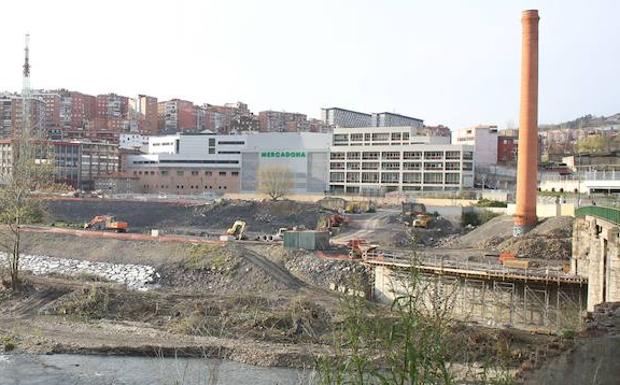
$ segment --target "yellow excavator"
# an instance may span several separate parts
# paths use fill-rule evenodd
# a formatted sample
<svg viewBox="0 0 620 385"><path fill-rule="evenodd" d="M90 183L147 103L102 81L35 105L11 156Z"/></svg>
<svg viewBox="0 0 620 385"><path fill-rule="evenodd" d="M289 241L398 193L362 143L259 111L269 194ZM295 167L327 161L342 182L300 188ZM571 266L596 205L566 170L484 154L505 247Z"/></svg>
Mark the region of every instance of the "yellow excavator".
<svg viewBox="0 0 620 385"><path fill-rule="evenodd" d="M236 220L232 226L228 229L227 228L226 234L233 237L238 240L240 240L244 239L244 233L247 226L246 222L241 220Z"/></svg>

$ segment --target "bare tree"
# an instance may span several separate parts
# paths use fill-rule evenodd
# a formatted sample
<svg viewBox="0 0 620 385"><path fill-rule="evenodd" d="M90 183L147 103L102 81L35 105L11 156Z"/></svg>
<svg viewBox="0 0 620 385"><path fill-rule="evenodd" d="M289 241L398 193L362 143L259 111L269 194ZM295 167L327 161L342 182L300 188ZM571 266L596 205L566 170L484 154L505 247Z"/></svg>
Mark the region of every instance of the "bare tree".
<svg viewBox="0 0 620 385"><path fill-rule="evenodd" d="M281 166L270 166L259 169L259 191L268 195L274 201L275 201L289 194L293 188L294 184L294 176L289 168Z"/></svg>
<svg viewBox="0 0 620 385"><path fill-rule="evenodd" d="M42 217L43 207L43 202L34 195L38 191L42 190L53 182L53 159L52 148L39 132L31 132L26 121L22 130L13 137L12 144L12 166L10 172L3 175L2 186L0 186L0 222L3 226L0 230L0 248L4 249L7 254L11 281L11 288L15 291L19 286L19 268L21 252L21 234L23 225L39 221Z"/></svg>

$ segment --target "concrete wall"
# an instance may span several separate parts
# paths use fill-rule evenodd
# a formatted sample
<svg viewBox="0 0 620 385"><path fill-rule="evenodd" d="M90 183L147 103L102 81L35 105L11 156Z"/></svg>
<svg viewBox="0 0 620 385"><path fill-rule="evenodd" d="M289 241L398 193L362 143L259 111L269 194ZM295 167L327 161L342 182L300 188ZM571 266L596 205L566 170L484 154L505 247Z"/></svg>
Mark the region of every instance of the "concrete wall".
<svg viewBox="0 0 620 385"><path fill-rule="evenodd" d="M375 280L373 296L379 302L390 303L399 296L408 292L424 299L418 305L426 311L432 312L445 311L447 316L492 327L501 327L508 326L530 330L544 330L553 331L568 328L577 329L581 321L581 312L585 304L585 288L578 285L538 285L525 282L517 282L469 279L465 277L430 275L420 275L416 281L416 289L410 285L411 279L407 272L402 272L379 266L375 270Z"/></svg>
<svg viewBox="0 0 620 385"><path fill-rule="evenodd" d="M546 218L560 216L575 216L575 205L571 203L556 204L554 203L538 203L536 207L536 214L538 218ZM514 215L516 206L514 203L509 203L505 212L508 215Z"/></svg>
<svg viewBox="0 0 620 385"><path fill-rule="evenodd" d="M571 261L571 272L588 278L588 292L587 311L593 311L595 305L605 302L611 302L620 301L620 254L619 227L612 223L590 216L576 218L573 230L573 253Z"/></svg>

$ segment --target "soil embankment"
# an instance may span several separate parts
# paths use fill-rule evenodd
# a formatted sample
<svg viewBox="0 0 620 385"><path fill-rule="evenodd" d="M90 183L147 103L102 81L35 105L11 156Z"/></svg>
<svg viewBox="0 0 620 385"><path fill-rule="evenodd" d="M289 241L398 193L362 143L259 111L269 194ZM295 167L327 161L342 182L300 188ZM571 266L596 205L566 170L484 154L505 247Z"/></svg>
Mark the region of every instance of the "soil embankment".
<svg viewBox="0 0 620 385"><path fill-rule="evenodd" d="M142 232L149 229L180 230L195 232L227 229L236 220L240 219L246 221L249 231L271 233L281 227L300 226L315 228L320 214L318 204L285 200L273 202L269 201L224 201L198 205L191 205L168 202L151 202L83 199L85 200L51 200L47 202L48 222L62 222L79 225L87 222L96 215L114 215L119 219L129 223L130 231Z"/></svg>

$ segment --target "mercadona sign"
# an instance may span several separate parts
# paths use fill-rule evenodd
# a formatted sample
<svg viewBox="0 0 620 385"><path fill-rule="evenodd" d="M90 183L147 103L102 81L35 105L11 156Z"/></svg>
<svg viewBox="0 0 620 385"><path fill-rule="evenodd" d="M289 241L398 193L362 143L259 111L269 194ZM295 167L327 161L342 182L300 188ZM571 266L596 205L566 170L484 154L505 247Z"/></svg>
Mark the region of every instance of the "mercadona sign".
<svg viewBox="0 0 620 385"><path fill-rule="evenodd" d="M304 158L306 157L306 153L302 151L263 151L265 152L261 152L261 157L264 158Z"/></svg>

